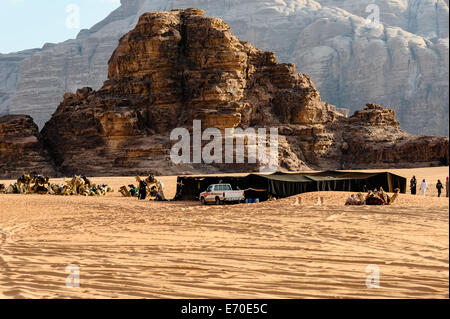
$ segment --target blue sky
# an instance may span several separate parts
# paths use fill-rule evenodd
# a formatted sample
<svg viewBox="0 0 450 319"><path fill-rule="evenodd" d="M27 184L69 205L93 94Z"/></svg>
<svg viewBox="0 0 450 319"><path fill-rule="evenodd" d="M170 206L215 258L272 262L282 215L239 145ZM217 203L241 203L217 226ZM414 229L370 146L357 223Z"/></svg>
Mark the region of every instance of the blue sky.
<svg viewBox="0 0 450 319"><path fill-rule="evenodd" d="M0 53L8 53L33 48L41 48L46 42L54 43L61 42L71 38L75 38L78 33L81 29L89 28L106 17L112 11L120 6L120 0L0 0Z"/></svg>

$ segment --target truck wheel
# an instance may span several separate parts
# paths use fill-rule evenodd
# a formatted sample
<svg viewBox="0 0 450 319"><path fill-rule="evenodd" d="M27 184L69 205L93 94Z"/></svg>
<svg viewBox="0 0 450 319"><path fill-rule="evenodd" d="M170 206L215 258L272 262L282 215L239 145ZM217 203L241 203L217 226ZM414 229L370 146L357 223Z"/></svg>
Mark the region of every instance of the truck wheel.
<svg viewBox="0 0 450 319"><path fill-rule="evenodd" d="M215 202L216 205L221 205L221 202L219 197L216 197Z"/></svg>
<svg viewBox="0 0 450 319"><path fill-rule="evenodd" d="M201 197L201 203L202 205L206 205L206 202L204 197Z"/></svg>

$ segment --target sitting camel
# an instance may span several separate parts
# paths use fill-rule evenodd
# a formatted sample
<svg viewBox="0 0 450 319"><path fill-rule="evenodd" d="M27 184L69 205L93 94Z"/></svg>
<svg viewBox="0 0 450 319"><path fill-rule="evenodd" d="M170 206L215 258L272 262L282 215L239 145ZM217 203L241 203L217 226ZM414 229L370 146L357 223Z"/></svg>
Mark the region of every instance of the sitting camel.
<svg viewBox="0 0 450 319"><path fill-rule="evenodd" d="M353 194L348 198L345 204L346 205L355 205L359 206L364 205L366 204L366 200L363 194L361 193L356 194L358 195L353 195Z"/></svg>
<svg viewBox="0 0 450 319"><path fill-rule="evenodd" d="M47 194L48 192L48 188L45 186L48 186L49 178L48 176L36 175L38 176L33 177L34 184L31 188L32 193L43 194Z"/></svg>
<svg viewBox="0 0 450 319"><path fill-rule="evenodd" d="M53 184L49 185L50 190L50 194L57 195L67 195L96 196L105 196L109 192L113 192L113 189L109 186L105 184L98 186L94 183L84 176L79 176L75 175L72 179L68 181L64 179L65 185L59 185Z"/></svg>
<svg viewBox="0 0 450 319"><path fill-rule="evenodd" d="M64 196L72 195L72 191L69 187L68 185L65 185L51 184L49 188L49 194L53 195L57 195Z"/></svg>
<svg viewBox="0 0 450 319"><path fill-rule="evenodd" d="M376 188L374 191L369 190L366 196L361 193L354 195L352 194L346 201L345 205L371 205L375 206L392 205L395 201L399 195L401 189L396 188L393 196L391 197L386 193L384 191L381 187L379 192Z"/></svg>
<svg viewBox="0 0 450 319"><path fill-rule="evenodd" d="M104 195L103 191L95 184L92 184L92 186L89 190L89 196L100 196Z"/></svg>
<svg viewBox="0 0 450 319"><path fill-rule="evenodd" d="M35 182L35 178L33 176L32 178L30 174L23 174L22 176L17 179L17 186L20 194L28 194L32 193L31 184Z"/></svg>
<svg viewBox="0 0 450 319"><path fill-rule="evenodd" d="M123 195L121 196L128 197L137 197L138 195L138 189L133 185L129 185L128 188L129 188L128 190L126 186L122 186L119 190L119 192Z"/></svg>
<svg viewBox="0 0 450 319"><path fill-rule="evenodd" d="M12 183L14 184L10 184L7 189L6 188L5 194L19 194L19 191L17 183Z"/></svg>
<svg viewBox="0 0 450 319"><path fill-rule="evenodd" d="M64 185L50 184L49 189L49 194L54 195L61 195L62 191L64 187Z"/></svg>
<svg viewBox="0 0 450 319"><path fill-rule="evenodd" d="M113 188L109 186L106 184L103 184L98 186L98 188L101 190L102 194L103 195L107 195L105 194L110 193L114 192Z"/></svg>
<svg viewBox="0 0 450 319"><path fill-rule="evenodd" d="M375 206L391 205L394 203L398 196L400 192L400 189L396 188L395 191L394 195L392 197L388 197L390 196L384 192L383 188L380 188L380 191L375 190L374 192L369 191L369 192L366 198L366 205L377 205Z"/></svg>
<svg viewBox="0 0 450 319"><path fill-rule="evenodd" d="M84 185L85 185L89 188L92 188L93 184L86 176L81 176L82 181L83 179Z"/></svg>
<svg viewBox="0 0 450 319"><path fill-rule="evenodd" d="M79 187L78 193L79 195L90 196L106 196L107 192L112 192L112 188L105 184L101 185L97 185L94 183L90 183L90 187L86 184L82 186Z"/></svg>
<svg viewBox="0 0 450 319"><path fill-rule="evenodd" d="M119 193L121 193L123 197L132 197L129 191L126 187L127 186L122 186L121 188L120 186Z"/></svg>
<svg viewBox="0 0 450 319"><path fill-rule="evenodd" d="M84 189L85 184L85 181L79 176L75 175L70 181L65 181L69 189L68 194L71 195L83 195L85 192L85 187Z"/></svg>

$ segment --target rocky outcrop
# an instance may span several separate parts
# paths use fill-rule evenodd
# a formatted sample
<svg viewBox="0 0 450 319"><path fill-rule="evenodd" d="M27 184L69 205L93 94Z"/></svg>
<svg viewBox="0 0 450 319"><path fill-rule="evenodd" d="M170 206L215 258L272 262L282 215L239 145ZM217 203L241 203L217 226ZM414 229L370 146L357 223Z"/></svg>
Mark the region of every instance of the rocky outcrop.
<svg viewBox="0 0 450 319"><path fill-rule="evenodd" d="M423 134L448 135L449 109L449 84L448 0L382 0L376 1L344 0L340 1L328 0L269 0L265 1L253 0L240 1L228 0L121 0L122 6L101 22L89 30L83 30L76 39L53 45L48 45L20 63L20 68L15 68L11 77L17 78L17 82L8 90L8 103L0 104L0 113L31 114L41 128L50 117L65 92L75 92L77 88L88 86L98 90L107 78L107 62L117 45L119 38L135 26L141 14L145 12L198 7L204 9L208 15L222 18L231 26L234 34L262 49L275 51L280 61L295 63L301 72L310 75L322 95L323 100L340 107L350 108L353 112L369 101L388 106L395 110L403 128L410 133ZM371 28L366 26L367 6L374 3L379 7L381 27ZM2 59L9 59L7 55L0 57L0 79L2 72Z"/></svg>
<svg viewBox="0 0 450 319"><path fill-rule="evenodd" d="M364 110L358 111L349 119L348 124L344 126L343 140L346 144L341 157L342 168L362 169L368 167L388 168L397 166L406 167L417 167L419 164L421 167L441 165L448 165L449 161L449 138L430 136L416 136L406 133L400 129L398 120L397 122L394 110L383 109L380 105L368 104Z"/></svg>
<svg viewBox="0 0 450 319"><path fill-rule="evenodd" d="M53 169L52 162L50 158L39 140L39 134L37 125L33 121L31 117L23 115L10 116L6 116L0 117L0 178L8 178L20 176L26 172L30 173L35 172L51 176L55 176L55 170Z"/></svg>
<svg viewBox="0 0 450 319"><path fill-rule="evenodd" d="M273 53L261 51L234 36L225 22L217 18L205 17L202 10L189 9L167 12L155 12L142 15L136 27L122 38L109 63L108 79L100 90L85 88L64 95L64 99L42 131L42 138L60 169L64 174L82 173L90 175L126 175L155 170L164 174L248 170L253 167L236 165L174 164L169 160L171 130L178 127L192 128L193 120L201 120L204 129L210 127L220 128L277 127L280 133L280 166L285 169L321 168L394 167L448 164L448 138L426 137L414 137L402 131L395 117L395 111L371 104L349 118L336 111L336 107L323 102L309 75L295 73L295 65L278 63ZM430 142L430 148L423 140Z"/></svg>
<svg viewBox="0 0 450 319"><path fill-rule="evenodd" d="M174 173L182 171L192 172L196 168L185 166L172 167L168 157L171 145L170 131L177 127L191 128L194 119L202 121L203 127L232 128L252 125L267 126L278 121L277 113L283 122L316 123L323 121L327 115L327 104L321 102L319 94L308 76L296 74L294 65L278 64L273 53L261 51L235 37L226 23L217 18L204 17L202 10L190 9L181 11L150 13L142 15L136 28L122 38L109 63L109 78L98 92L86 87L73 94L67 94L50 121L44 127L42 134L56 161L63 171L71 173L80 171L98 174L132 174L150 169L157 170L164 166L166 172ZM202 171L208 168L200 165L197 169ZM237 169L231 165L228 170Z"/></svg>

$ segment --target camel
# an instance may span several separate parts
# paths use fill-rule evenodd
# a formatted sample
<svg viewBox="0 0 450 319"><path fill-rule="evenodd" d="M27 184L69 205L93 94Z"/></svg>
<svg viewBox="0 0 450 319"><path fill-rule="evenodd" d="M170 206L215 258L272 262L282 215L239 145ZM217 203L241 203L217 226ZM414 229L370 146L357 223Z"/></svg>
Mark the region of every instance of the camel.
<svg viewBox="0 0 450 319"><path fill-rule="evenodd" d="M361 193L356 194L358 195L353 195L352 193L351 197L348 198L345 204L346 205L356 205L358 206L365 205L366 201L366 200L363 194Z"/></svg>
<svg viewBox="0 0 450 319"><path fill-rule="evenodd" d="M391 205L394 203L398 196L400 191L400 189L396 188L394 194L391 199L384 191L383 188L380 188L380 191L375 190L374 192L369 192L366 198L366 205L374 205L376 206Z"/></svg>
<svg viewBox="0 0 450 319"><path fill-rule="evenodd" d="M401 189L396 188L393 196L389 197L384 191L381 187L379 192L376 188L374 191L369 190L365 197L361 192L356 195L351 195L346 201L345 205L368 205L377 206L392 205L398 197Z"/></svg>
<svg viewBox="0 0 450 319"><path fill-rule="evenodd" d="M81 176L76 176L74 185L75 185L74 189L75 195L82 195L85 191L87 186L84 180L84 179L81 178Z"/></svg>
<svg viewBox="0 0 450 319"><path fill-rule="evenodd" d="M89 189L89 196L99 196L106 195L106 193L104 194L100 188L95 184L92 184L92 188Z"/></svg>
<svg viewBox="0 0 450 319"><path fill-rule="evenodd" d="M107 185L107 184L103 184L97 187L101 190L102 194L103 195L107 195L105 194L110 193L114 192L113 188Z"/></svg>
<svg viewBox="0 0 450 319"><path fill-rule="evenodd" d="M84 184L80 185L76 188L76 194L74 195L89 196L92 194L91 187L87 186L89 185Z"/></svg>
<svg viewBox="0 0 450 319"><path fill-rule="evenodd" d="M392 205L398 197L400 192L400 190L401 189L397 188L394 190L394 194L390 199L388 203L388 205Z"/></svg>
<svg viewBox="0 0 450 319"><path fill-rule="evenodd" d="M14 184L10 184L7 189L6 188L5 194L19 194L19 191L17 183L12 183Z"/></svg>
<svg viewBox="0 0 450 319"><path fill-rule="evenodd" d="M24 174L19 178L17 180L17 186L20 194L28 194L32 193L31 186L31 184L35 182L35 179L29 174Z"/></svg>
<svg viewBox="0 0 450 319"><path fill-rule="evenodd" d="M76 175L70 180L63 179L65 184L60 185L49 183L49 177L34 173L32 174L24 174L18 179L16 183L12 184L7 188L3 185L0 189L0 193L11 194L40 194L61 195L65 196L72 195L97 196L105 196L106 194L114 191L112 187L108 186L106 183L98 186L84 176L78 176Z"/></svg>
<svg viewBox="0 0 450 319"><path fill-rule="evenodd" d="M67 191L67 186L64 185L50 184L49 190L49 194L54 195L65 195Z"/></svg>
<svg viewBox="0 0 450 319"><path fill-rule="evenodd" d="M49 178L48 176L36 175L33 179L34 184L31 188L31 192L34 193L42 194L46 194L48 193L48 189L49 188L45 187L49 185Z"/></svg>
<svg viewBox="0 0 450 319"><path fill-rule="evenodd" d="M128 190L126 186L122 186L119 190L123 197L137 197L138 195L138 189L133 185L128 185Z"/></svg>
<svg viewBox="0 0 450 319"><path fill-rule="evenodd" d="M77 190L77 194L79 195L88 196L106 196L107 192L112 192L113 190L111 187L105 184L99 185L97 185L88 180L84 178L82 178L82 182L80 183L84 182L84 184L78 186Z"/></svg>
<svg viewBox="0 0 450 319"><path fill-rule="evenodd" d="M49 194L54 195L67 196L71 195L75 195L75 191L68 185L70 182L66 182L66 185L64 185L50 184L49 190ZM80 195L81 195L83 191L80 187Z"/></svg>
<svg viewBox="0 0 450 319"><path fill-rule="evenodd" d="M357 198L358 196L358 200L360 204L360 205L364 205L365 203L365 196L360 192L359 194L358 192Z"/></svg>
<svg viewBox="0 0 450 319"><path fill-rule="evenodd" d="M84 187L86 183L84 179L80 176L75 175L70 181L65 181L65 182L70 190L68 193L71 195L82 195L84 194L86 190Z"/></svg>
<svg viewBox="0 0 450 319"><path fill-rule="evenodd" d="M81 178L84 182L84 183L88 188L92 188L93 187L93 183L85 176L81 176Z"/></svg>
<svg viewBox="0 0 450 319"><path fill-rule="evenodd" d="M120 186L119 193L121 193L123 197L132 197L129 191L126 187L127 186L122 186L121 188Z"/></svg>

